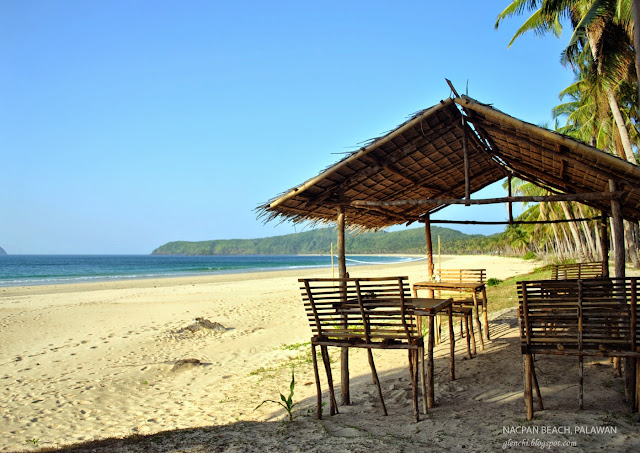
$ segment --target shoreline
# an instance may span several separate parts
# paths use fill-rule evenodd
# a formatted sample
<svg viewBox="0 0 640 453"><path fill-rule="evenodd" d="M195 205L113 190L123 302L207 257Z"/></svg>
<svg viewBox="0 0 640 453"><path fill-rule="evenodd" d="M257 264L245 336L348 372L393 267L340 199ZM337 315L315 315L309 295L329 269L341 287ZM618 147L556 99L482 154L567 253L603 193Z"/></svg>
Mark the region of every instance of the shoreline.
<svg viewBox="0 0 640 453"><path fill-rule="evenodd" d="M206 271L178 270L155 274L125 275L110 275L64 276L44 278L32 278L27 277L17 282L13 280L0 280L0 288L48 286L100 283L146 280L156 280L178 278L205 277L232 274L247 274L293 270L318 269L332 268L330 264L297 265L288 265L284 264L280 267L232 268ZM404 262L378 263L367 263L353 264L359 262L348 257L391 257L416 258L408 262L420 261L425 259L422 255L400 254L355 254L347 256L347 262L352 266L381 265L385 264L390 265L402 264ZM297 257L320 257L326 255L303 254L299 255L198 255L198 257L218 256L231 257L284 257L288 256ZM14 255L18 256L49 256L56 257L65 256L90 257L94 256L99 257L145 257L153 255ZM181 255L170 255L178 257L190 257Z"/></svg>

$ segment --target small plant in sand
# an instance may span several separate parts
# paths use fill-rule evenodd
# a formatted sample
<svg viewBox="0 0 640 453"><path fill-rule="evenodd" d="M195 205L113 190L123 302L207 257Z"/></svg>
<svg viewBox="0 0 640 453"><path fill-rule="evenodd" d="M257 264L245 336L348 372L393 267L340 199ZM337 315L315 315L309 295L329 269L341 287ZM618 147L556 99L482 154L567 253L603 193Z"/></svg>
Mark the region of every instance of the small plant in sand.
<svg viewBox="0 0 640 453"><path fill-rule="evenodd" d="M295 384L295 378L293 368L291 373L292 377L290 385L290 392L288 397L286 397L280 392L280 397L281 401L268 400L264 400L261 404L257 406L254 410L256 410L266 403L268 402L276 404L281 406L287 411L288 417L288 421L291 422L293 421L293 408L299 403L294 403L293 399Z"/></svg>
<svg viewBox="0 0 640 453"><path fill-rule="evenodd" d="M33 439L26 439L25 442L33 445L34 446L39 446L39 439L35 438L31 438Z"/></svg>

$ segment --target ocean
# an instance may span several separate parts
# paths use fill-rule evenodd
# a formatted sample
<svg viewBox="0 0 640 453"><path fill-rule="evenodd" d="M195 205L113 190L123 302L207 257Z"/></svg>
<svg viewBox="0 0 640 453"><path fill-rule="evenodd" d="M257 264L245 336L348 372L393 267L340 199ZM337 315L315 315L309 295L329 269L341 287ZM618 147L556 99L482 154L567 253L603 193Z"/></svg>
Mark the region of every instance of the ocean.
<svg viewBox="0 0 640 453"><path fill-rule="evenodd" d="M278 255L256 256L173 256L151 255L0 255L0 287L53 284L77 283L82 282L171 277L291 269L331 267L331 256L304 256ZM415 258L393 256L358 256L347 256L348 266L366 264L384 264L413 261ZM338 260L334 260L336 268Z"/></svg>

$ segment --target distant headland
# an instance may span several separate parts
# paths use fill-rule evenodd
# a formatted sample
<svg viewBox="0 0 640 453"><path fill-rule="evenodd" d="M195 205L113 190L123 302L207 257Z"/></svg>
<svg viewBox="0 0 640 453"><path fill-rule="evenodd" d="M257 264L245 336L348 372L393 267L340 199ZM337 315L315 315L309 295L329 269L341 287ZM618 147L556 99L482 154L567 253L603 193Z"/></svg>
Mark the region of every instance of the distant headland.
<svg viewBox="0 0 640 453"><path fill-rule="evenodd" d="M256 239L215 240L197 242L177 241L167 243L155 249L151 255L286 255L329 254L332 242L336 243L336 233L334 228L323 228L293 234ZM347 231L346 246L349 254L425 254L425 233L422 227L403 231L391 232L386 231L356 234ZM478 235L468 235L449 228L434 227L432 231L434 238L442 237L442 253L456 253L473 254L486 252L495 248L500 234L490 236Z"/></svg>
<svg viewBox="0 0 640 453"><path fill-rule="evenodd" d="M7 255L6 251L1 247L0 248L0 255Z"/></svg>

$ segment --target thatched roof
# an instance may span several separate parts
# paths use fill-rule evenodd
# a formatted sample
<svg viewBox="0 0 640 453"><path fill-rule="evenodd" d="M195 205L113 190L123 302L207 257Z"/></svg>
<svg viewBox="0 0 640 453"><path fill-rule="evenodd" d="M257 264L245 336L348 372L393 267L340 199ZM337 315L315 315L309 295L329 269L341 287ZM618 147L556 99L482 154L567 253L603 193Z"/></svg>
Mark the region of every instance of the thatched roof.
<svg viewBox="0 0 640 453"><path fill-rule="evenodd" d="M468 155L470 193L474 193L510 174L549 189L554 193L581 194L609 192L609 179L614 179L625 193L622 197L623 218L640 221L640 167L568 137L517 119L467 96L446 100L420 112L394 130L341 160L318 175L258 208L259 213L267 220L278 218L284 220L322 222L335 220L338 205L344 206L348 225L368 229L379 229L393 225L415 221L448 205L446 199L465 199L465 160L463 143L466 135ZM607 212L611 207L608 199L584 200L589 205Z"/></svg>

